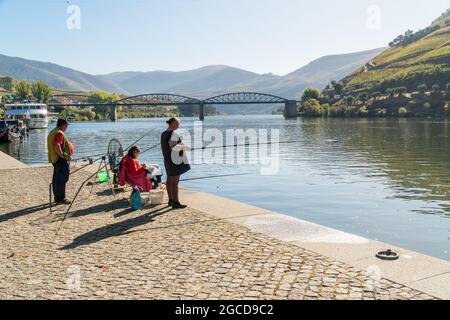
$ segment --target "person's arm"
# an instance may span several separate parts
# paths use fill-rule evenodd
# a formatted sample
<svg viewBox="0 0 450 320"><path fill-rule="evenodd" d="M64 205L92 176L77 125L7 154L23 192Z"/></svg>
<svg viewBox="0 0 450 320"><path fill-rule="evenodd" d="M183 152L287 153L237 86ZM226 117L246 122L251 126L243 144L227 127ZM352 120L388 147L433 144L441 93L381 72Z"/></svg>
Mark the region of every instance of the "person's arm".
<svg viewBox="0 0 450 320"><path fill-rule="evenodd" d="M131 158L127 158L126 164L128 172L130 175L134 176L139 174L145 170L142 166L139 166L136 160Z"/></svg>
<svg viewBox="0 0 450 320"><path fill-rule="evenodd" d="M181 142L179 142L180 140L180 138L178 134L174 131L172 134L169 144L172 149L173 150L177 152L184 151L190 151L192 150L191 147L185 145Z"/></svg>
<svg viewBox="0 0 450 320"><path fill-rule="evenodd" d="M57 133L55 136L55 152L57 153L59 157L65 160L70 160L70 157L67 155L65 155L62 149L62 145L64 142L64 137L61 133Z"/></svg>
<svg viewBox="0 0 450 320"><path fill-rule="evenodd" d="M59 157L63 159L66 159L66 157L63 153L62 148L61 150L61 145L57 143L55 145L55 150Z"/></svg>

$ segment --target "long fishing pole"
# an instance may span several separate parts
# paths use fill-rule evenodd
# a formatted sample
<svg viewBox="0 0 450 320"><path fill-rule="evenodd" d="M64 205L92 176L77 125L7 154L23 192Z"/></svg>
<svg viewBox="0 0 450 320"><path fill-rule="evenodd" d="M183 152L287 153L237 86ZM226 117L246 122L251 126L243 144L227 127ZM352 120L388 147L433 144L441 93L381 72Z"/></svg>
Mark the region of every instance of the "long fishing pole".
<svg viewBox="0 0 450 320"><path fill-rule="evenodd" d="M108 154L104 152L105 153L102 153L86 156L75 159L70 160L74 162L75 162L83 160L88 160L92 158L102 156Z"/></svg>
<svg viewBox="0 0 450 320"><path fill-rule="evenodd" d="M189 178L180 180L180 182L191 181L208 179L225 177L240 176L251 175L251 173L241 173L237 174L233 174L217 175L208 176L191 178Z"/></svg>
<svg viewBox="0 0 450 320"><path fill-rule="evenodd" d="M99 170L91 175L84 181L83 182L77 191L64 216L55 234L53 241L55 240L59 232L71 209L79 194L86 183L96 175L98 174L98 172L107 166L107 163L103 164L105 165L99 167Z"/></svg>
<svg viewBox="0 0 450 320"><path fill-rule="evenodd" d="M90 156L86 156L78 159L71 160L71 161L76 162L80 160L88 160L89 162L88 164L84 165L81 167L70 173L70 175L72 175L82 170L87 167L93 163L98 161L102 159L104 155L105 156L108 155L108 152L104 153L103 153ZM126 152L127 151L133 146L140 141L150 134L154 132L156 129L152 129L144 134L144 135L134 142L129 146L125 149L122 151ZM100 157L94 160L92 158L96 157L98 156Z"/></svg>
<svg viewBox="0 0 450 320"><path fill-rule="evenodd" d="M141 151L141 154L145 153L151 150L156 148L157 147L161 145L160 143L157 144L149 148L144 150L145 151Z"/></svg>
<svg viewBox="0 0 450 320"><path fill-rule="evenodd" d="M137 140L131 144L125 149L124 150L124 151L128 151L129 149L140 141L147 136L155 131L157 129L153 129L149 131Z"/></svg>
<svg viewBox="0 0 450 320"><path fill-rule="evenodd" d="M262 145L281 144L286 144L302 142L303 141L297 140L299 141L288 141L274 142L260 143L252 144L248 143L239 145L237 144L233 145L213 146L204 147L198 148L192 148L188 151L202 150L209 149L223 148L234 147L249 146ZM160 143L157 144L141 152L141 154L145 153L161 145Z"/></svg>
<svg viewBox="0 0 450 320"><path fill-rule="evenodd" d="M190 152L191 151L200 150L210 149L223 148L235 147L233 148L240 147L254 146L263 145L282 144L285 144L298 143L303 141L298 140L294 140L292 141L281 141L277 142L253 143L237 144L231 145L213 146L209 146L197 148L191 148Z"/></svg>
<svg viewBox="0 0 450 320"><path fill-rule="evenodd" d="M75 170L69 174L70 176L78 172L91 165L95 162L99 161L100 160L104 157L106 156L104 155L94 160L90 159L89 158L89 163L84 165L81 167Z"/></svg>

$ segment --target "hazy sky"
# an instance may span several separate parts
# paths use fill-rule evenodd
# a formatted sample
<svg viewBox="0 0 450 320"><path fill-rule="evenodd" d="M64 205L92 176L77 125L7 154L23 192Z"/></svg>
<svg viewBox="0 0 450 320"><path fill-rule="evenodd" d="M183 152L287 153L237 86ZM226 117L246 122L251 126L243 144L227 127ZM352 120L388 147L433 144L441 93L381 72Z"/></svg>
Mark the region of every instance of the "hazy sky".
<svg viewBox="0 0 450 320"><path fill-rule="evenodd" d="M52 62L94 74L128 70L185 70L212 64L225 64L261 73L286 74L321 56L332 54L353 52L385 46L397 35L409 29L416 30L427 26L450 6L450 0L309 0L82 0L74 1L52 0L0 0L0 53L2 54ZM76 11L67 12L70 5L77 5L80 10L79 19Z"/></svg>

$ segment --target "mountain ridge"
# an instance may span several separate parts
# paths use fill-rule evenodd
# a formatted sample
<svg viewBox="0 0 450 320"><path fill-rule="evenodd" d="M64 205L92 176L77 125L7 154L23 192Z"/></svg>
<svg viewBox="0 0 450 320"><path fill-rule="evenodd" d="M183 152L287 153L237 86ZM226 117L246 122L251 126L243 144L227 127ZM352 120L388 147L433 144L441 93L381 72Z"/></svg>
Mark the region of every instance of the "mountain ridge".
<svg viewBox="0 0 450 320"><path fill-rule="evenodd" d="M225 65L211 65L184 71L167 71L163 70L151 71L123 71L100 75L94 75L69 68L49 62L43 62L16 57L11 57L0 54L0 75L10 76L17 79L30 81L43 80L55 88L73 91L89 91L102 90L127 95L133 95L149 93L177 93L200 98L211 96L234 91L258 91L276 95L291 99L297 99L302 91L308 86L323 87L332 80L337 80L359 68L385 49L379 48L352 53L332 55L319 58L300 68L283 76L267 73L261 74ZM277 107L272 106L256 107L250 106L245 109L251 112L269 113ZM226 107L227 112L238 112L238 108Z"/></svg>

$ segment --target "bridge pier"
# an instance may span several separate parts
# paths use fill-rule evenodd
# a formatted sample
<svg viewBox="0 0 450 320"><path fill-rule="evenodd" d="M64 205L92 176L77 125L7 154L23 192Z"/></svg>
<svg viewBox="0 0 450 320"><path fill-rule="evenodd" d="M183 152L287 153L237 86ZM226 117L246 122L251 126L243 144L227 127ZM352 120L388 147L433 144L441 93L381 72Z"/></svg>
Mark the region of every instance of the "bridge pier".
<svg viewBox="0 0 450 320"><path fill-rule="evenodd" d="M117 120L117 109L115 105L112 105L111 107L110 118L112 122L116 122Z"/></svg>
<svg viewBox="0 0 450 320"><path fill-rule="evenodd" d="M298 117L297 102L298 101L292 100L288 100L285 104L284 117L287 119L293 118L297 118Z"/></svg>
<svg viewBox="0 0 450 320"><path fill-rule="evenodd" d="M199 107L199 119L200 121L204 121L204 104L200 104Z"/></svg>

